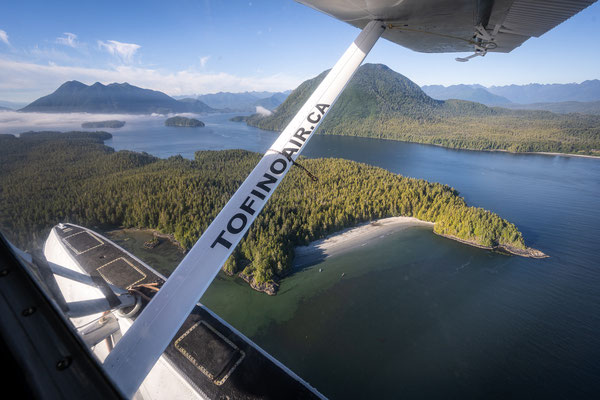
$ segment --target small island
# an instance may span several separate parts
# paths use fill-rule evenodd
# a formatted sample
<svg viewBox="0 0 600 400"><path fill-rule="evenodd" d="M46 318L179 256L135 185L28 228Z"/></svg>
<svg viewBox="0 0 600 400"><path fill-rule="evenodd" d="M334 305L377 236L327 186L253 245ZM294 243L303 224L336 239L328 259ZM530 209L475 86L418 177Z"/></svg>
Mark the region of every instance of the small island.
<svg viewBox="0 0 600 400"><path fill-rule="evenodd" d="M85 122L80 126L83 128L120 128L124 126L125 125L125 121L112 120L108 120L106 121Z"/></svg>
<svg viewBox="0 0 600 400"><path fill-rule="evenodd" d="M236 122L246 122L248 118L248 116L236 116L231 118L230 117L229 121Z"/></svg>
<svg viewBox="0 0 600 400"><path fill-rule="evenodd" d="M182 117L180 116L177 116L169 118L165 121L165 126L178 127L204 127L205 125L203 122L193 118Z"/></svg>

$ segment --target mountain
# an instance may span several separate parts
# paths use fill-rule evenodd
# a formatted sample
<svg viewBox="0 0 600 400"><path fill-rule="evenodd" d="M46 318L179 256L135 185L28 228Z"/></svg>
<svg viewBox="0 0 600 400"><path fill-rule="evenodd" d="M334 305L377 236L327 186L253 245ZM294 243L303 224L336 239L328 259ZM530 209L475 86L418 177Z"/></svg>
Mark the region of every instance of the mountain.
<svg viewBox="0 0 600 400"><path fill-rule="evenodd" d="M1 107L6 110L16 110L23 107L27 105L27 103L16 102L3 100L0 100L0 107Z"/></svg>
<svg viewBox="0 0 600 400"><path fill-rule="evenodd" d="M56 91L51 94L38 99L20 110L26 112L79 112L102 113L124 113L141 114L158 113L162 114L180 112L191 112L195 113L214 112L215 110L199 100L185 102L179 101L161 92L137 87L126 83L119 84L115 83L104 85L98 82L90 86L77 81L69 81L60 86Z"/></svg>
<svg viewBox="0 0 600 400"><path fill-rule="evenodd" d="M247 111L248 107L252 112L254 109L253 104L260 98L248 92L240 93L220 92L218 93L201 95L196 98L202 101L211 107L218 109L228 109L238 111Z"/></svg>
<svg viewBox="0 0 600 400"><path fill-rule="evenodd" d="M0 106L0 111L15 111L12 108L4 107Z"/></svg>
<svg viewBox="0 0 600 400"><path fill-rule="evenodd" d="M397 117L416 119L416 120L433 118L437 114L447 112L459 113L464 112L471 112L476 109L483 113L490 112L489 108L481 104L456 101L445 102L433 99L423 92L419 86L404 76L395 72L385 65L379 64L366 64L361 66L336 103L321 126L320 131L340 132L339 126L353 130L352 125L356 122L360 123L377 120L384 120ZM325 71L316 77L306 81L293 91L271 116L263 117L256 115L248 119L249 123L261 128L281 131L292 118L329 71Z"/></svg>
<svg viewBox="0 0 600 400"><path fill-rule="evenodd" d="M544 103L520 104L513 103L503 106L508 108L515 109L544 110L562 114L571 113L577 113L593 115L600 115L600 101L581 102L579 101L565 101L567 102Z"/></svg>
<svg viewBox="0 0 600 400"><path fill-rule="evenodd" d="M565 153L600 154L600 116L575 114L560 115L545 111L513 110L497 107L488 107L479 103L461 100L436 100L427 95L419 86L402 75L381 64L364 64L357 72L319 127L318 134L328 134L369 137L433 144L447 147L477 150L501 150L519 152L556 152ZM327 70L315 78L305 81L292 92L273 114L266 116L256 114L247 118L247 124L263 129L280 131L286 126L326 75Z"/></svg>
<svg viewBox="0 0 600 400"><path fill-rule="evenodd" d="M422 86L423 91L433 98L441 100L456 99L478 102L490 106L500 106L513 109L544 110L562 114L567 113L600 114L600 80L592 80L577 84L550 84L544 85L540 84L497 86L486 88L480 85L453 85L447 87L439 85Z"/></svg>
<svg viewBox="0 0 600 400"><path fill-rule="evenodd" d="M290 91L285 92L246 92L240 93L222 92L211 94L200 95L196 98L216 109L226 109L231 111L250 112L255 111L257 106L261 106L270 110L274 110L278 106L286 99Z"/></svg>
<svg viewBox="0 0 600 400"><path fill-rule="evenodd" d="M522 85L492 86L486 89L491 93L496 95L505 97L515 103L525 104L536 103L564 102L573 101L585 102L600 101L600 81L599 79L585 81L579 84L575 83L565 84L534 84Z"/></svg>
<svg viewBox="0 0 600 400"><path fill-rule="evenodd" d="M280 105L284 102L288 95L282 92L278 92L273 94L273 95L259 100L254 103L254 106L260 106L272 111L276 109Z"/></svg>
<svg viewBox="0 0 600 400"><path fill-rule="evenodd" d="M435 99L441 100L456 99L476 102L491 106L504 105L512 102L508 99L491 93L483 87L476 85L452 85L447 87L440 85L427 85L420 88L426 93L426 94Z"/></svg>

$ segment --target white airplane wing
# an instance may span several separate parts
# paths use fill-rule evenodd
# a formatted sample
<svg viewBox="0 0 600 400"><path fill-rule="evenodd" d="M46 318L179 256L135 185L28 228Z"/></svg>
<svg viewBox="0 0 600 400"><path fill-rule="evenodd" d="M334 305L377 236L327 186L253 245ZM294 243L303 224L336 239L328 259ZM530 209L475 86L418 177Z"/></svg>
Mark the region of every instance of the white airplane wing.
<svg viewBox="0 0 600 400"><path fill-rule="evenodd" d="M474 50L474 45L482 41L487 47L487 51L508 53L518 47L531 37L539 37L595 2L597 0L295 0L361 29L371 20L382 20L388 28L382 36L390 41L418 52L434 53L447 52L465 52ZM478 27L483 28L486 33L479 32Z"/></svg>

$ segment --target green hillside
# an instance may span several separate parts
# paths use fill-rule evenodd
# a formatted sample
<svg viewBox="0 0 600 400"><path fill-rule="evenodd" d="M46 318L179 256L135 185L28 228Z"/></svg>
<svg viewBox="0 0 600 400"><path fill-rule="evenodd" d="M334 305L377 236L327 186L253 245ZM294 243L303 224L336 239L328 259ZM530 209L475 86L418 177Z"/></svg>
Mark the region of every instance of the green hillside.
<svg viewBox="0 0 600 400"><path fill-rule="evenodd" d="M455 100L440 101L430 98L414 82L383 65L367 64L361 67L331 110L319 129L318 133L380 138L439 145L452 148L479 150L503 150L519 152L550 152L600 154L600 116L585 115L560 115L544 111L510 110L467 101ZM246 120L250 125L269 130L282 130L325 76L326 72L301 84L271 116L265 117L255 115Z"/></svg>
<svg viewBox="0 0 600 400"><path fill-rule="evenodd" d="M161 160L145 153L126 151L116 152L102 143L112 135L105 133L75 132L24 133L18 138L11 135L0 135L0 229L14 244L31 248L46 238L50 228L60 222L72 222L91 227L126 227L149 228L172 234L186 249L191 247L260 159L260 154L239 150L197 152L193 161L179 156ZM318 173L319 181L317 185L301 170L294 168L282 183L225 266L229 273L244 271L260 283L275 280L290 271L295 246L304 245L344 228L375 219L394 216L411 216L435 223L435 231L486 246L500 245L525 250L523 236L514 225L488 210L468 206L455 190L447 186L397 175L383 169L341 159L303 159L303 166Z"/></svg>

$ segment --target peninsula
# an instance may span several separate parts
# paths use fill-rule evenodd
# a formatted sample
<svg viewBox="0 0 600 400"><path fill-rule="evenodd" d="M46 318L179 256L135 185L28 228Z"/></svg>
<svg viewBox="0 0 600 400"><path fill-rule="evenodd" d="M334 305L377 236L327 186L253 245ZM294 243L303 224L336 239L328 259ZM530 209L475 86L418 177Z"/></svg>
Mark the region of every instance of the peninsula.
<svg viewBox="0 0 600 400"><path fill-rule="evenodd" d="M176 127L203 127L206 125L201 121L193 118L189 118L180 116L177 116L169 118L165 121L165 126Z"/></svg>
<svg viewBox="0 0 600 400"><path fill-rule="evenodd" d="M52 226L61 221L67 221L90 227L97 226L152 229L171 235L187 250L191 247L260 159L259 154L241 150L197 151L193 161L177 156L162 160L142 152L116 151L102 143L112 135L101 132L27 132L18 136L0 134L0 186L11 189L0 192L0 201L4 206L0 218L0 229L11 234L10 240L21 248L35 247L35 238L44 237ZM341 159L301 159L303 166L319 176L318 186L300 169L292 169L224 266L225 273L240 274L255 288L274 294L279 280L291 272L296 249L349 228L379 220L379 225L386 225L385 217L410 217L433 224L434 232L458 239L466 243L488 248L528 250L522 235L514 224L487 210L468 206L455 190L445 185L404 177L376 167ZM68 162L73 167L64 169Z"/></svg>
<svg viewBox="0 0 600 400"><path fill-rule="evenodd" d="M112 120L108 120L106 121L102 121L86 122L82 123L81 127L86 129L91 128L120 128L124 126L125 125L125 121Z"/></svg>

